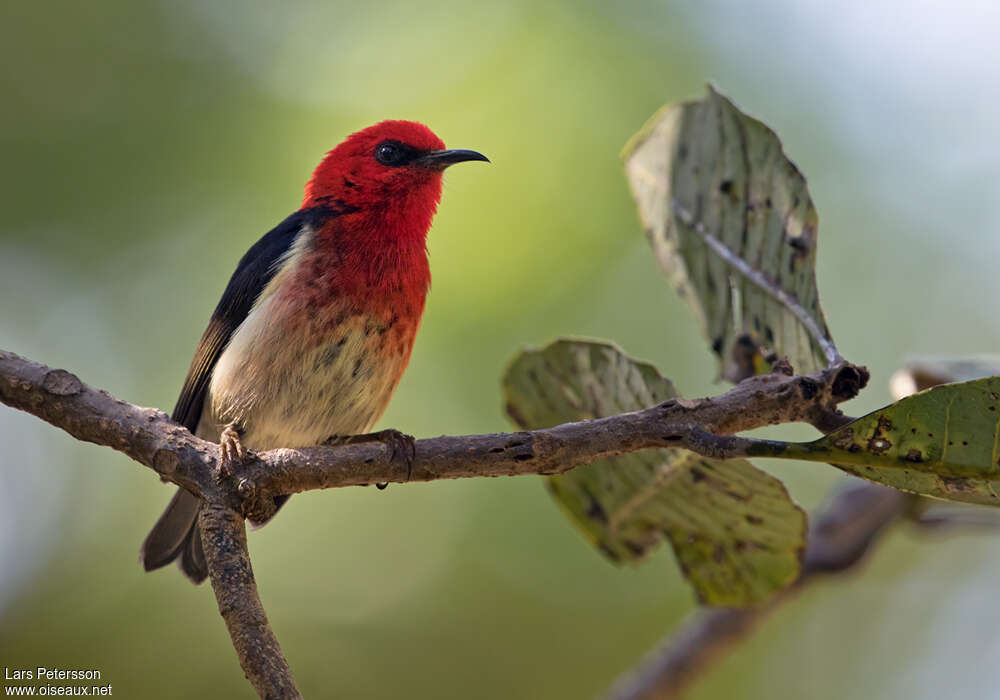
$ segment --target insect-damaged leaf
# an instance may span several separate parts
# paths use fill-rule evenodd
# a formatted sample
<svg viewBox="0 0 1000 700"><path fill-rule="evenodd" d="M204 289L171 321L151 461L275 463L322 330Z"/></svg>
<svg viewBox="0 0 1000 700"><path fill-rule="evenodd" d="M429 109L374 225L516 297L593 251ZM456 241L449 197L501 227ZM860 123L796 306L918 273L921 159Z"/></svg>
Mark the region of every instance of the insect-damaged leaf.
<svg viewBox="0 0 1000 700"><path fill-rule="evenodd" d="M863 417L812 443L789 444L780 456L828 462L849 473L899 489L937 498L996 506L1000 505L1000 376L954 384L941 385L913 395Z"/></svg>
<svg viewBox="0 0 1000 700"><path fill-rule="evenodd" d="M743 460L712 461L681 449L653 449L607 458L547 479L553 495L594 543L614 562L638 561L665 536L671 541L677 560L702 602L717 605L746 605L762 599L796 579L805 540L806 519L802 510L791 500L782 483ZM673 385L650 365L632 360L609 343L560 340L541 350L521 352L508 369L503 382L509 415L525 430L548 427L565 422L602 417L645 408L677 395Z"/></svg>
<svg viewBox="0 0 1000 700"><path fill-rule="evenodd" d="M666 106L655 115L625 148L625 167L639 214L659 262L679 294L689 302L721 364L723 375L734 382L766 370L764 359L770 352L787 357L799 373L813 372L839 359L820 309L815 277L817 217L803 176L783 152L778 136L762 123L743 114L725 97L709 86L709 95L701 100Z"/></svg>

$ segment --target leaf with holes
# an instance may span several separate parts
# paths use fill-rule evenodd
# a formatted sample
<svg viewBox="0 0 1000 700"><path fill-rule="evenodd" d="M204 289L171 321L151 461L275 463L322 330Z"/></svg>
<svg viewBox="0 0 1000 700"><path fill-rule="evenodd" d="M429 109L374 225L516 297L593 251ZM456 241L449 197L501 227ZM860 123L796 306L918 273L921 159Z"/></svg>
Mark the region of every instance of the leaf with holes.
<svg viewBox="0 0 1000 700"><path fill-rule="evenodd" d="M671 542L677 560L701 601L707 604L740 606L759 601L797 579L805 541L806 519L804 512L792 501L781 482L743 460L712 461L682 449L652 449L604 459L547 479L552 494L601 551L615 562L637 562L665 536ZM541 350L522 352L508 368L503 382L509 416L523 429L545 428L565 422L609 416L652 406L677 395L673 385L650 365L632 360L611 343L560 340Z"/></svg>
<svg viewBox="0 0 1000 700"><path fill-rule="evenodd" d="M720 361L723 375L734 382L767 370L769 355L786 356L800 374L814 371L840 360L819 305L815 276L817 216L803 176L784 153L778 137L766 125L742 113L730 100L711 87L706 99L666 106L625 147L625 168L638 211L657 258L680 295L689 302Z"/></svg>
<svg viewBox="0 0 1000 700"><path fill-rule="evenodd" d="M849 473L902 490L943 499L996 506L1000 505L1000 376L959 383L941 385L913 395L856 420L821 439L810 443L792 443L769 448L764 443L750 453L828 462Z"/></svg>

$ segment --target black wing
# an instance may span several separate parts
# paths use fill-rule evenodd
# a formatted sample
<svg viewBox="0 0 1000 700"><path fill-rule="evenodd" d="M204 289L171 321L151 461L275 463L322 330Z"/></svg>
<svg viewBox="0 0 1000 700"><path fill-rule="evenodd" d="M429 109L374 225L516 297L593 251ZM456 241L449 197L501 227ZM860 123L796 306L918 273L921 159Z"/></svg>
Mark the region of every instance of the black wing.
<svg viewBox="0 0 1000 700"><path fill-rule="evenodd" d="M216 362L232 336L249 314L259 295L275 275L278 261L291 247L305 224L317 229L328 219L339 214L337 210L324 207L299 210L288 217L254 244L241 259L222 296L197 347L182 390L171 418L194 433L200 420L205 397Z"/></svg>

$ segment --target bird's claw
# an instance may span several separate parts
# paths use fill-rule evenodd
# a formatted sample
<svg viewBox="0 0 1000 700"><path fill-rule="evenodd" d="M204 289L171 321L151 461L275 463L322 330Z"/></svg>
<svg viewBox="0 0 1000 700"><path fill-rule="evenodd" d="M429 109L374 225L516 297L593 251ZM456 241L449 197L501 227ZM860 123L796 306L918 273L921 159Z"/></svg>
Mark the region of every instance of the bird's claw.
<svg viewBox="0 0 1000 700"><path fill-rule="evenodd" d="M390 461L404 460L407 466L407 480L409 480L412 474L412 467L416 456L415 439L413 436L403 433L395 429L389 429L378 432L380 440L390 448Z"/></svg>
<svg viewBox="0 0 1000 700"><path fill-rule="evenodd" d="M395 462L401 459L405 462L407 469L406 481L409 481L412 475L412 468L416 453L414 437L394 429L387 429L377 433L380 440L390 449L390 461ZM387 482L376 483L376 487L382 490L389 486Z"/></svg>
<svg viewBox="0 0 1000 700"><path fill-rule="evenodd" d="M231 476L234 472L234 465L239 464L246 456L246 450L242 444L238 431L232 426L227 426L222 432L220 436L220 459L218 467L218 475L219 479Z"/></svg>
<svg viewBox="0 0 1000 700"><path fill-rule="evenodd" d="M335 436L329 439L326 444L353 444L365 442L378 441L386 445L389 450L391 463L403 459L407 467L407 482L412 477L412 468L416 453L414 437L395 429L387 429L381 431L345 437ZM388 486L388 482L376 482L376 487L382 491Z"/></svg>

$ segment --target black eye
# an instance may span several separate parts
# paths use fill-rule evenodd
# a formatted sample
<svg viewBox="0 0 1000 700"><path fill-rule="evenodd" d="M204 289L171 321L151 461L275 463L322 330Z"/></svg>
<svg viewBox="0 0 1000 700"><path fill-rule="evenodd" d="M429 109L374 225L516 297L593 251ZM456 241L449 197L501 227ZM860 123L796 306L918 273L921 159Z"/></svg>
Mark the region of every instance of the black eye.
<svg viewBox="0 0 1000 700"><path fill-rule="evenodd" d="M375 152L375 158L380 164L392 167L402 165L407 159L407 150L399 144L391 142L383 142L376 147Z"/></svg>

